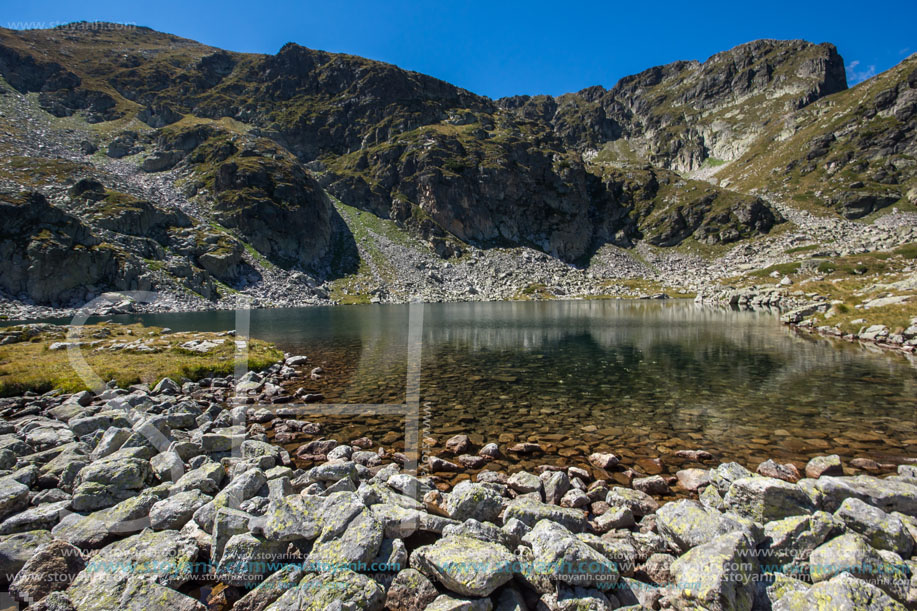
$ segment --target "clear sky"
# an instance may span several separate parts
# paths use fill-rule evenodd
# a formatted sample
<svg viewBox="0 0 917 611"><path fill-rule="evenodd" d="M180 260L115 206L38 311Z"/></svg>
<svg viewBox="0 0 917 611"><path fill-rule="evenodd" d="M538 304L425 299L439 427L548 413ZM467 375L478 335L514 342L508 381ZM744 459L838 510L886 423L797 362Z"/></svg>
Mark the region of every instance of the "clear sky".
<svg viewBox="0 0 917 611"><path fill-rule="evenodd" d="M636 2L464 0L320 0L283 1L107 0L0 0L0 25L7 27L46 27L77 20L135 23L234 51L274 53L289 40L311 48L355 54L426 73L490 97L544 93L557 95L597 84L610 87L621 77L682 58L703 60L717 52L756 38L801 38L814 42L834 42L845 60L850 85L889 68L917 50L917 2L910 0L855 2L776 1L766 2Z"/></svg>

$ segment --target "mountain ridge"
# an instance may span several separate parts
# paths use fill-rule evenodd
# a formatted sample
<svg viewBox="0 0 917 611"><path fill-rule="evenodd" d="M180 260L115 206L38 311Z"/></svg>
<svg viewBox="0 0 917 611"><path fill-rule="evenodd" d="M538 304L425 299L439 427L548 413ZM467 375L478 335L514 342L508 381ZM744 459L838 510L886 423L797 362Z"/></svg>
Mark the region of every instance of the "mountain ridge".
<svg viewBox="0 0 917 611"><path fill-rule="evenodd" d="M7 133L0 146L11 158L0 169L0 185L8 202L33 200L15 194L32 191L79 220L100 244L111 244L123 264L89 279L85 295L47 290L54 277L23 284L21 269L0 275L0 287L9 302L72 306L100 292L146 287L186 293L184 301L229 302L242 291L273 303L312 303L358 299L404 300L419 292L433 299L513 297L525 289L518 274L505 284L481 276L468 285L458 275L438 283L431 280L475 257L526 257L529 251L544 253L549 278L575 277L573 291L595 292L632 273L658 274L644 259L677 258L690 251L721 256L733 244L756 244L777 229L776 240L795 224L773 202L775 192L792 201L795 194L735 176L735 163L747 164L781 126L791 124L821 101L848 93L842 58L830 43L756 40L698 61L675 62L623 78L610 89L596 86L559 96L520 96L491 100L432 77L373 60L286 44L274 55L236 53L149 30L60 30L0 31L0 104ZM154 236L136 236L143 228L109 223L106 214L119 219L146 218L150 208L188 214L190 226L169 225ZM911 183L912 116L904 113L898 185ZM907 187L870 202L866 215L893 205L912 206ZM912 87L908 78L894 77L903 88L891 106L909 108ZM18 265L40 269L45 243L35 237L30 259ZM826 198L819 212L860 210ZM71 189L83 179L100 185L75 196ZM608 258L629 263L609 268Z"/></svg>

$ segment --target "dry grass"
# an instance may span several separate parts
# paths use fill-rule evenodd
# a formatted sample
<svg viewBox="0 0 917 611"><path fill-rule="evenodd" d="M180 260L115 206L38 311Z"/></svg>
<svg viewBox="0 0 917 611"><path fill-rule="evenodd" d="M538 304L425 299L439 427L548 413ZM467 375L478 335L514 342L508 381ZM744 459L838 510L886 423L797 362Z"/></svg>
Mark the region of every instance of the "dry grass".
<svg viewBox="0 0 917 611"><path fill-rule="evenodd" d="M105 323L82 327L79 341L97 344L80 348L80 352L94 373L104 381L114 380L122 387L137 383L154 384L164 377L170 377L179 382L184 378L194 380L216 375L227 375L233 372L235 361L233 337L219 337L214 333L189 332L163 334L161 329L139 325L121 325ZM27 341L0 346L0 396L15 396L27 391L44 392L57 388L69 392L85 390L87 386L72 365L67 349L49 350L53 342L67 341L66 330L62 329L57 332L44 333ZM283 354L271 344L253 339L249 345L249 369L262 369L283 358ZM181 348L182 344L195 339L224 340L222 344L204 355ZM138 341L148 346L154 351L121 350L113 351L109 349L110 345Z"/></svg>

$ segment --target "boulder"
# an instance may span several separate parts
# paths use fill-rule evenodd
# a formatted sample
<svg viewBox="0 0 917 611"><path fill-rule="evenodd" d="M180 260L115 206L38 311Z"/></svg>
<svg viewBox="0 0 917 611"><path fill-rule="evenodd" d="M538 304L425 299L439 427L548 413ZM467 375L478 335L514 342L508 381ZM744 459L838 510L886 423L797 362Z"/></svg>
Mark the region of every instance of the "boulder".
<svg viewBox="0 0 917 611"><path fill-rule="evenodd" d="M520 497L510 502L504 512L503 518L504 522L514 518L532 528L541 520L548 520L560 524L574 532L582 532L589 529L585 513L578 509L560 507L540 502L530 498Z"/></svg>
<svg viewBox="0 0 917 611"><path fill-rule="evenodd" d="M807 611L815 609L830 609L834 611L905 611L905 606L894 600L883 591L874 585L855 577L849 573L844 572L829 580L818 583L807 589L790 591L776 601L773 606L773 611Z"/></svg>
<svg viewBox="0 0 917 611"><path fill-rule="evenodd" d="M264 537L270 540L291 542L316 539L322 531L322 508L325 498L307 495L289 495L272 500L266 513L255 521L262 527Z"/></svg>
<svg viewBox="0 0 917 611"><path fill-rule="evenodd" d="M807 563L813 550L835 536L843 533L845 525L831 515L825 512L818 511L810 515L794 516L764 524L764 539L762 546L763 556L769 565L782 565L785 573L805 573L808 569Z"/></svg>
<svg viewBox="0 0 917 611"><path fill-rule="evenodd" d="M192 517L195 512L205 504L211 501L211 497L197 490L188 490L190 491L179 492L155 503L149 511L150 525L154 530L181 529Z"/></svg>
<svg viewBox="0 0 917 611"><path fill-rule="evenodd" d="M754 599L755 584L754 579L758 571L758 563L753 553L754 547L745 534L737 531L721 535L708 543L695 547L672 563L670 569L673 580L675 607L694 608L700 607L709 611L751 611Z"/></svg>
<svg viewBox="0 0 917 611"><path fill-rule="evenodd" d="M888 562L881 554L869 545L862 536L856 533L848 533L830 540L813 550L809 558L810 577L814 583L826 581L844 572L874 584L896 599L904 599L908 589L908 579L903 573L903 565Z"/></svg>
<svg viewBox="0 0 917 611"><path fill-rule="evenodd" d="M816 509L807 494L796 485L778 479L767 477L749 477L736 480L731 485L724 499L725 507L741 516L763 523L795 515L810 514Z"/></svg>
<svg viewBox="0 0 917 611"><path fill-rule="evenodd" d="M876 549L882 549L894 552L905 558L909 557L914 547L914 541L904 523L895 516L891 515L856 498L847 498L833 515L845 524L847 528L864 536L871 546Z"/></svg>
<svg viewBox="0 0 917 611"><path fill-rule="evenodd" d="M473 483L467 480L456 485L447 497L446 508L450 518L458 521L462 521L471 518L481 521L495 521L503 508L503 500L500 494L486 484Z"/></svg>
<svg viewBox="0 0 917 611"><path fill-rule="evenodd" d="M239 586L250 585L259 582L259 576L264 576L270 574L278 564L282 563L282 556L286 552L287 544L280 542L267 540L248 533L233 535L227 542L215 570L215 578L227 584Z"/></svg>
<svg viewBox="0 0 917 611"><path fill-rule="evenodd" d="M305 574L301 566L294 564L287 564L270 575L236 602L232 607L233 611L263 611L288 591L297 586Z"/></svg>
<svg viewBox="0 0 917 611"><path fill-rule="evenodd" d="M296 587L289 589L269 607L267 611L323 611L327 609L358 609L364 611L381 611L385 600L385 590L371 578L345 568L333 571L323 571L316 574L306 574Z"/></svg>
<svg viewBox="0 0 917 611"><path fill-rule="evenodd" d="M610 507L624 507L630 510L634 516L643 516L655 513L659 506L657 502L648 494L644 492L627 488L619 487L613 487L606 496L605 501Z"/></svg>
<svg viewBox="0 0 917 611"><path fill-rule="evenodd" d="M902 480L882 479L866 475L856 476L822 476L812 484L823 509L830 512L836 511L846 498L855 498L889 513L896 511L910 515L917 515L917 485Z"/></svg>
<svg viewBox="0 0 917 611"><path fill-rule="evenodd" d="M659 533L683 553L694 547L707 543L719 536L734 531L747 531L746 527L738 521L716 511L707 509L698 502L691 500L682 500L668 503L660 508L657 512L657 528Z"/></svg>
<svg viewBox="0 0 917 611"><path fill-rule="evenodd" d="M512 579L512 564L516 557L500 544L489 543L465 536L447 536L433 544L419 547L410 555L410 565L431 579L435 579L447 589L460 595L481 597L488 596L499 587Z"/></svg>
<svg viewBox="0 0 917 611"><path fill-rule="evenodd" d="M544 575L550 580L575 585L592 585L608 587L617 583L620 573L617 563L605 557L595 549L579 539L569 530L559 524L546 520L542 520L522 539L531 545L535 560L532 569L534 573Z"/></svg>

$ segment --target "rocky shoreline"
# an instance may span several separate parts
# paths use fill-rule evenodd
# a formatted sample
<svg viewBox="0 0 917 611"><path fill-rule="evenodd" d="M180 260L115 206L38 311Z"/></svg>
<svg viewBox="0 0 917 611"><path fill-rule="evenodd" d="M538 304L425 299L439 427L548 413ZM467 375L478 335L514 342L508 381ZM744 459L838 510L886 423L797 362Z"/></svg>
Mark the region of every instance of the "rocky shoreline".
<svg viewBox="0 0 917 611"><path fill-rule="evenodd" d="M880 324L868 325L864 324L858 332L844 333L838 327L829 325L818 325L810 318L813 314L826 312L831 308L831 304L826 298L816 295L788 295L778 287L761 289L756 287L745 289L722 289L706 291L695 298L695 302L722 307L739 307L751 309L773 308L781 312L780 322L799 331L831 339L863 343L886 350L912 354L917 350L917 318L912 319L910 325L900 333L894 333L885 325Z"/></svg>
<svg viewBox="0 0 917 611"><path fill-rule="evenodd" d="M490 443L476 449L463 434L443 443L455 462L431 455L415 475L402 467L414 457L364 438L342 443L320 437L292 455L277 435L321 434L322 423L299 420L292 401L320 400L286 393L283 381L313 373L306 357L290 357L263 372L180 383L165 378L152 389L144 386L67 395L54 392L0 400L0 575L12 595L33 610L96 610L145 608L270 610L305 609L709 609L917 609L917 456L888 478L848 474L868 465L843 465L837 455L811 459L802 475L794 466L767 461L752 472L735 462L710 466L713 457L701 448L682 451L691 462L674 477L639 477L624 487L610 475L627 467L613 454L591 454L591 468L545 466L535 472L487 470L491 458L522 450ZM452 485L443 477L466 469L476 475Z"/></svg>

